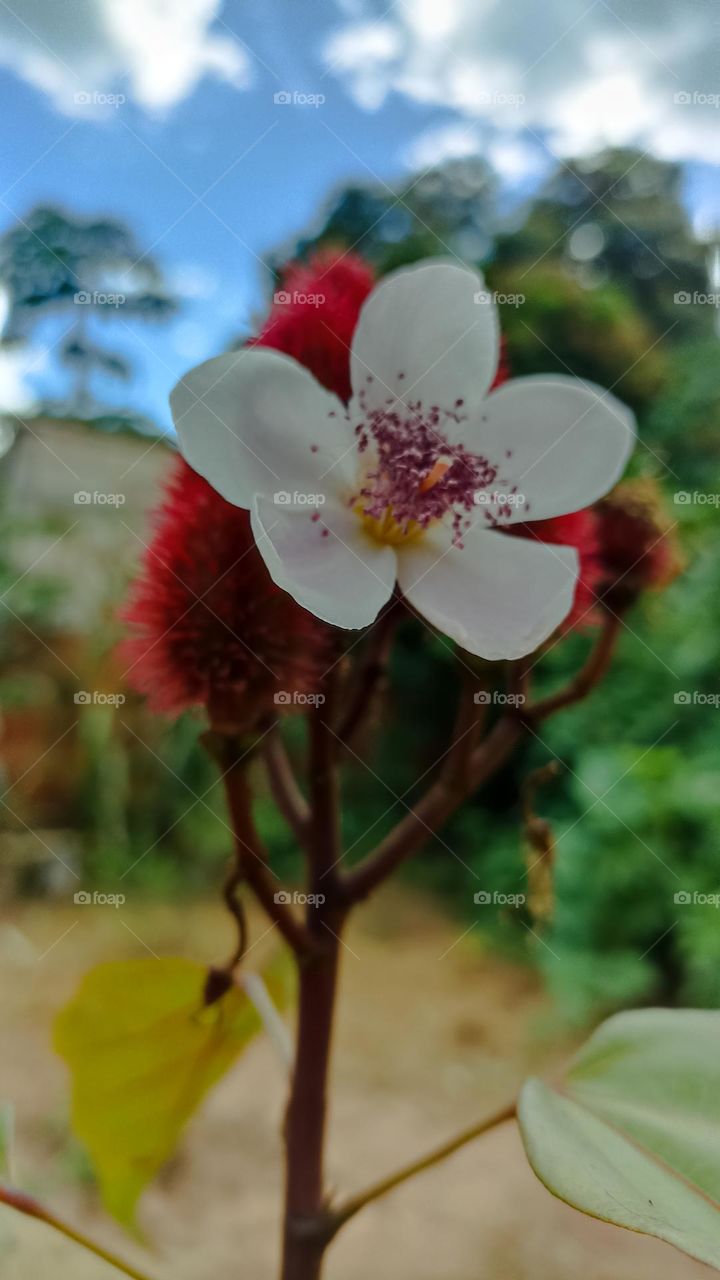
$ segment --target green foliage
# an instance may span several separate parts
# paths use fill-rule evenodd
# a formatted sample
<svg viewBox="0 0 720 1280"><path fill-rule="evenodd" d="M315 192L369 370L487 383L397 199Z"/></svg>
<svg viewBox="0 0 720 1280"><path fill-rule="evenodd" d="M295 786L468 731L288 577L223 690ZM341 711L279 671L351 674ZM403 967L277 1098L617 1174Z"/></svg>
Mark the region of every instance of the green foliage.
<svg viewBox="0 0 720 1280"><path fill-rule="evenodd" d="M654 1009L618 1015L599 1028L576 1057L560 1086L549 1087L537 1079L526 1082L521 1095L518 1115L525 1149L535 1173L554 1195L591 1216L668 1241L689 1255L720 1269L720 1116L718 1068L720 1061L720 1013Z"/></svg>

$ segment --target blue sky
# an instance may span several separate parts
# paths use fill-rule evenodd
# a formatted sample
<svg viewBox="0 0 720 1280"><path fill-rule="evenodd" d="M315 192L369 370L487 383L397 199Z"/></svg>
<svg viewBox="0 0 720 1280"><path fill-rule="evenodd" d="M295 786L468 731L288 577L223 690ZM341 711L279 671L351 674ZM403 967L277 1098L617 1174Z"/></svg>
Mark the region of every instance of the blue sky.
<svg viewBox="0 0 720 1280"><path fill-rule="evenodd" d="M517 0L514 27L507 28L507 5L488 0L483 10L466 0L384 6L352 0L267 0L261 7L234 0L71 0L62 7L50 0L24 0L22 16L4 7L0 21L0 72L6 128L1 177L0 231L41 200L89 214L110 213L127 221L143 249L151 250L183 297L181 316L166 327L113 325L112 341L132 355L138 376L116 394L167 428L166 396L173 382L189 365L222 349L229 338L250 330L270 291L263 257L313 226L332 192L350 180L392 181L450 155L487 153L516 193L530 188L553 158L609 142L632 142L687 164L687 203L704 235L718 218L718 112L707 58L709 11L702 3L591 5L583 17L563 0L548 0L542 35L521 20L525 0ZM52 320L0 381L0 393L49 383L47 348L61 331ZM292 95L290 104L274 101L281 91ZM324 99L313 106L302 95Z"/></svg>

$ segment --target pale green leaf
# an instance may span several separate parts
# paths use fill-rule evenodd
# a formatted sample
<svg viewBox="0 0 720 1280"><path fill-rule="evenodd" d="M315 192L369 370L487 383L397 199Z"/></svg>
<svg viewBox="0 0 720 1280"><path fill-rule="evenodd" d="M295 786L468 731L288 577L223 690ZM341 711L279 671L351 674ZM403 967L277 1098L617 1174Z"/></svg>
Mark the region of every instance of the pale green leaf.
<svg viewBox="0 0 720 1280"><path fill-rule="evenodd" d="M165 958L105 963L88 972L71 1002L57 1015L54 1047L67 1063L72 1076L72 1130L88 1150L106 1209L126 1226L131 1226L140 1193L175 1149L183 1127L212 1086L226 1072L262 1023L247 995L236 986L207 1008L202 1000L208 969L190 960ZM278 987L271 976L265 975L271 987Z"/></svg>
<svg viewBox="0 0 720 1280"><path fill-rule="evenodd" d="M617 1014L599 1028L576 1057L560 1086L550 1087L538 1080L528 1080L521 1094L517 1115L528 1159L538 1177L555 1195L582 1211L600 1219L665 1240L692 1256L720 1270L720 1012L655 1009Z"/></svg>

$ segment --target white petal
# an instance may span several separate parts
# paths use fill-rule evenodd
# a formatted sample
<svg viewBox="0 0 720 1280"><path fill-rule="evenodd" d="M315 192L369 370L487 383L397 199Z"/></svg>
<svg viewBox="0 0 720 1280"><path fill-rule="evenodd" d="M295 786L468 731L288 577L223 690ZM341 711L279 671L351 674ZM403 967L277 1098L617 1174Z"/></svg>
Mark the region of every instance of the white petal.
<svg viewBox="0 0 720 1280"><path fill-rule="evenodd" d="M236 505L249 508L256 493L319 493L326 496L353 481L356 463L356 448L343 405L335 396L325 391L299 363L277 352L253 348L225 355L195 367L177 384L171 396L171 406L182 453L193 468L206 478L221 495Z"/></svg>
<svg viewBox="0 0 720 1280"><path fill-rule="evenodd" d="M277 505L267 498L256 497L251 519L256 542L274 581L293 596L298 603L324 621L342 628L361 628L371 623L392 594L396 578L397 560L392 548L375 543L365 533L358 517L350 511L331 502L318 508L319 520L313 521L311 511L304 507Z"/></svg>
<svg viewBox="0 0 720 1280"><path fill-rule="evenodd" d="M596 501L619 480L635 442L635 424L632 412L615 397L590 383L559 375L535 375L513 380L501 386L487 398L480 417L463 441L470 450L481 454L498 468L498 477L489 492L503 495L515 490L524 501L512 502L507 522L543 519L575 511Z"/></svg>
<svg viewBox="0 0 720 1280"><path fill-rule="evenodd" d="M424 408L434 406L463 415L476 410L493 379L498 360L499 340L495 308L477 272L450 264L444 260L401 269L388 275L376 288L363 306L352 343L351 376L354 395L353 412L360 416L360 398L372 410L400 400L407 404L421 401ZM465 402L455 410L457 400Z"/></svg>
<svg viewBox="0 0 720 1280"><path fill-rule="evenodd" d="M578 569L577 553L573 548L541 544L476 526L464 534L462 549L452 545L450 530L440 525L423 537L398 549L398 582L409 603L433 625L471 653L489 660L514 659L534 651L555 629L571 610Z"/></svg>

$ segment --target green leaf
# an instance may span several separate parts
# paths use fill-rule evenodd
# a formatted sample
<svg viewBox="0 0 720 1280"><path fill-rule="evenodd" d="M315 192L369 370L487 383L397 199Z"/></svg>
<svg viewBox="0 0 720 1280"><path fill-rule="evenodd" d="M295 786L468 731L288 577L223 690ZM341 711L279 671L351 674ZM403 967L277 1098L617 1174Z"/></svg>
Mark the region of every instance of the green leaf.
<svg viewBox="0 0 720 1280"><path fill-rule="evenodd" d="M235 986L209 1007L204 1004L203 995L208 972L204 966L185 959L136 959L102 964L86 974L77 993L56 1018L54 1046L68 1064L72 1079L72 1129L88 1150L106 1209L125 1226L133 1227L135 1207L141 1192L174 1150L184 1126L212 1086L223 1076L262 1024L247 994ZM265 978L276 996L278 983L272 973Z"/></svg>
<svg viewBox="0 0 720 1280"><path fill-rule="evenodd" d="M577 1056L559 1087L550 1087L535 1078L526 1082L520 1097L518 1117L526 1154L535 1173L553 1194L591 1216L665 1240L691 1256L720 1269L720 1012L653 1009L616 1015L598 1029Z"/></svg>

